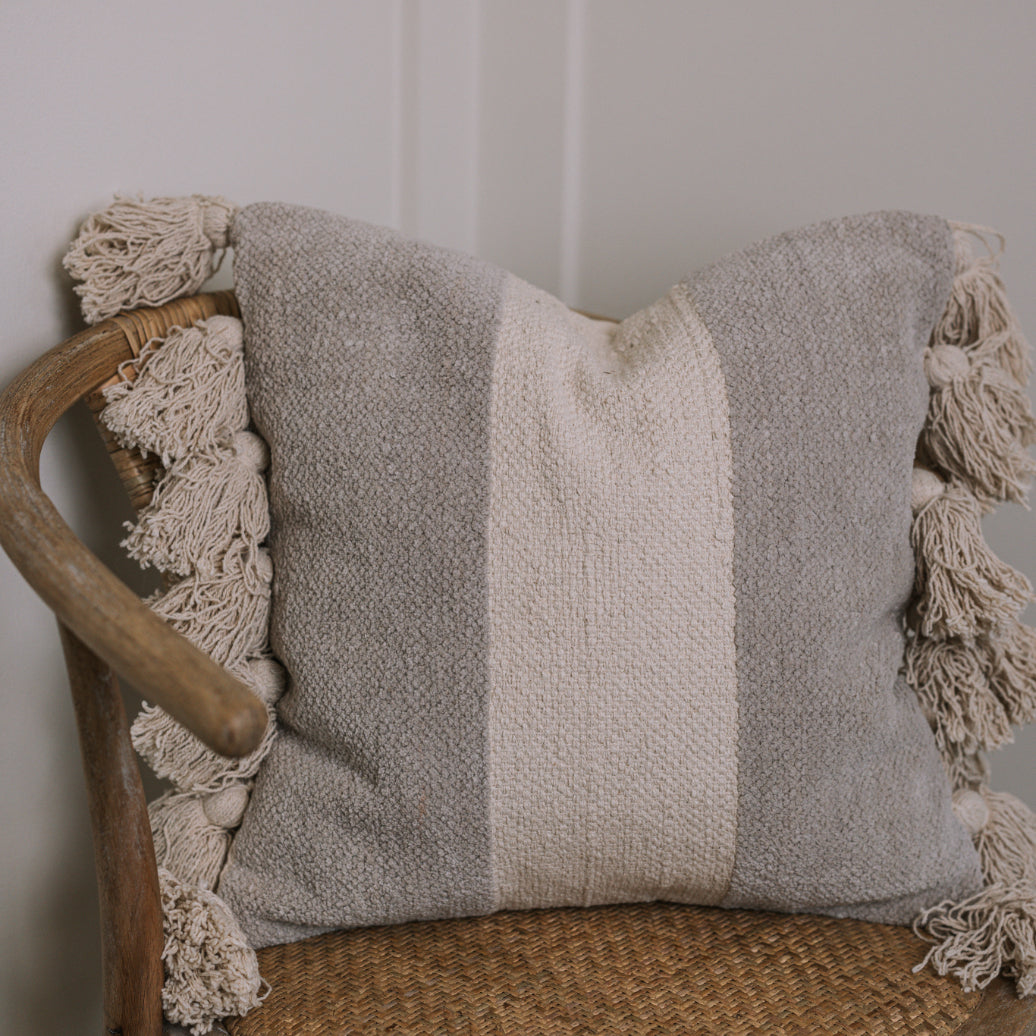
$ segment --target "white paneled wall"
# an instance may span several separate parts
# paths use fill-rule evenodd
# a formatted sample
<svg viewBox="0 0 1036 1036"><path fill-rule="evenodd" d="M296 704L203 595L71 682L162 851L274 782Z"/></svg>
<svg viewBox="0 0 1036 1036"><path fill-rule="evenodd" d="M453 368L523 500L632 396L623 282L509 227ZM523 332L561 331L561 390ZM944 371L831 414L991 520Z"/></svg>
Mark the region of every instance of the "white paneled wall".
<svg viewBox="0 0 1036 1036"><path fill-rule="evenodd" d="M2 239L0 382L78 326L73 297L58 261L80 218L116 191L222 193L239 202L278 199L326 207L484 256L585 309L621 316L650 301L688 270L765 235L828 216L884 207L913 208L996 225L1010 236L1003 270L1024 323L1036 329L1036 146L1031 124L1036 96L1036 6L1020 2L872 0L869 4L751 0L688 4L670 0L397 0L147 3L139 0L10 0L0 8L0 220ZM90 843L71 713L51 618L6 560L0 558L0 694L6 713L0 736L0 1031L96 1032L99 1016L97 938ZM87 419L78 412L62 421L44 455L44 484L78 532L137 587L147 586L119 557L116 541L126 508ZM1015 507L987 521L991 543L1010 562L1036 574L1036 519ZM994 762L998 784L1036 801L1036 739L1030 732Z"/></svg>

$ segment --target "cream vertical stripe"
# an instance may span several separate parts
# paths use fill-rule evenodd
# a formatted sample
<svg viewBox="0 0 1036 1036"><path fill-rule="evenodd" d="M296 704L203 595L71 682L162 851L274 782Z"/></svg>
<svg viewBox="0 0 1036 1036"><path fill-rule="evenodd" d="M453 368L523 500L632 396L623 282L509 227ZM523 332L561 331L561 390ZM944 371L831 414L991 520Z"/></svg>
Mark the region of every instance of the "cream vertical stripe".
<svg viewBox="0 0 1036 1036"><path fill-rule="evenodd" d="M492 380L488 562L490 632L489 771L494 906L499 909L660 899L709 903L723 899L732 870L736 835L738 714L734 646L733 517L729 415L720 363L707 331L684 297L672 294L618 326L570 314L557 300L515 278L508 279Z"/></svg>

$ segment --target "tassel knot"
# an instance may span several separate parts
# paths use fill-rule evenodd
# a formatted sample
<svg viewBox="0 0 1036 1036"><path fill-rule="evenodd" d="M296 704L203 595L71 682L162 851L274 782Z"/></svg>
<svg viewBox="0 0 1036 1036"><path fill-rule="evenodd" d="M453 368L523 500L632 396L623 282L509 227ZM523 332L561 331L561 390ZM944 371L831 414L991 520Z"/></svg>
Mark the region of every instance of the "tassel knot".
<svg viewBox="0 0 1036 1036"><path fill-rule="evenodd" d="M923 637L970 637L1016 619L1017 614L1033 597L1031 584L1023 575L1001 561L987 546L982 535L980 506L975 497L962 486L950 484L916 514L911 531L911 537L915 555L917 600L916 611Z"/></svg>
<svg viewBox="0 0 1036 1036"><path fill-rule="evenodd" d="M970 789L966 789L953 794L953 806L954 812L958 819L973 838L977 837L990 819L990 811L985 799L981 793Z"/></svg>
<svg viewBox="0 0 1036 1036"><path fill-rule="evenodd" d="M967 353L962 348L952 345L937 345L926 350L924 361L925 372L929 382L934 388L946 388L957 378L967 374L972 366Z"/></svg>
<svg viewBox="0 0 1036 1036"><path fill-rule="evenodd" d="M204 813L209 822L224 829L234 829L240 825L249 800L249 788L243 784L233 784L207 796L202 801Z"/></svg>
<svg viewBox="0 0 1036 1036"><path fill-rule="evenodd" d="M269 450L266 443L261 437L249 432L243 431L235 433L231 442L231 447L238 461L252 472L259 473L265 471L269 463Z"/></svg>
<svg viewBox="0 0 1036 1036"><path fill-rule="evenodd" d="M205 1036L221 1018L241 1016L259 1005L269 992L269 986L259 975L257 959L238 924L225 904L214 894L204 889L189 887L164 868L159 868L159 877L165 941L162 955L165 973L162 995L164 1013L170 1022L188 1027L193 1036Z"/></svg>
<svg viewBox="0 0 1036 1036"><path fill-rule="evenodd" d="M929 469L919 466L913 468L911 491L911 503L912 513L916 515L945 492L946 484L939 476Z"/></svg>
<svg viewBox="0 0 1036 1036"><path fill-rule="evenodd" d="M179 296L196 293L218 267L229 238L229 228L236 207L224 198L196 195L188 197L135 198L118 195L109 207L88 217L65 257L64 266L79 283L74 290L81 296L83 316L91 324L139 306L159 306Z"/></svg>

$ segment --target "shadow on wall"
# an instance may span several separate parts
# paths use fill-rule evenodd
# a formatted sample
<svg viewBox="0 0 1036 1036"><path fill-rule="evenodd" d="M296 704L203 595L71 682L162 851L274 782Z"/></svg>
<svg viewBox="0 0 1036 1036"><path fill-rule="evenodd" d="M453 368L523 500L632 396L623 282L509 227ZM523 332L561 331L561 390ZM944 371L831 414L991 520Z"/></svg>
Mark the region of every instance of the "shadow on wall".
<svg viewBox="0 0 1036 1036"><path fill-rule="evenodd" d="M18 912L26 922L14 956L16 973L4 977L10 984L10 998L4 1007L4 1022L14 1032L36 1032L42 1024L51 1033L97 1032L101 1018L100 936L96 884L87 802L68 683L59 677L61 652L56 630L53 636L54 665L47 668L45 687L33 690L33 708L46 717L45 731L53 741L45 754L53 761L41 805L48 813L45 853L38 861L31 881L21 885ZM64 517L90 549L138 594L147 595L159 586L155 574L143 571L121 551L122 524L133 516L130 506L85 404L78 404L57 423L46 448L62 481L61 498L71 502ZM82 327L77 304L58 259L53 267L63 305L63 325L66 338ZM131 716L139 709L140 697L124 690L124 700ZM145 773L145 788L150 799L160 790L157 780Z"/></svg>

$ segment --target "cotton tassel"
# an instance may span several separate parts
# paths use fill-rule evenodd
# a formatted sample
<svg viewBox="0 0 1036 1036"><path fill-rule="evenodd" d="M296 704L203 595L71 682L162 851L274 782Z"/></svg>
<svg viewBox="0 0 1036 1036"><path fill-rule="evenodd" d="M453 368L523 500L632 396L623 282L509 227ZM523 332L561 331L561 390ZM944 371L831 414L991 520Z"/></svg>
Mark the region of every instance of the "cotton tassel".
<svg viewBox="0 0 1036 1036"><path fill-rule="evenodd" d="M986 545L982 534L980 505L969 491L956 483L944 484L934 473L915 467L912 497L915 515L911 531L915 560L917 600L916 609L922 635L928 637L971 637L984 630L1013 621L1023 606L1032 599L1032 587L1026 577L999 560Z"/></svg>
<svg viewBox="0 0 1036 1036"><path fill-rule="evenodd" d="M64 259L65 269L80 283L74 288L81 297L84 318L91 324L140 305L159 306L175 298L197 292L218 267L228 243L229 225L237 207L223 198L195 195L188 197L166 197L147 200L119 195L109 207L88 217Z"/></svg>
<svg viewBox="0 0 1036 1036"><path fill-rule="evenodd" d="M248 785L238 782L209 795L199 795L169 792L150 804L149 815L158 863L186 883L208 889L215 889L232 839L232 832L240 823L249 799Z"/></svg>
<svg viewBox="0 0 1036 1036"><path fill-rule="evenodd" d="M1036 720L1036 629L1025 626L1016 620L997 631L989 640L986 648L988 657L990 686L1006 710L1011 723L1023 726Z"/></svg>
<svg viewBox="0 0 1036 1036"><path fill-rule="evenodd" d="M1016 977L1019 997L1036 994L1036 817L1021 801L1009 794L992 792L985 788L960 791L954 794L954 811L976 842L986 886L982 892L956 905L949 900L925 912L915 923L915 932L933 946L915 972L930 962L939 974L955 973L966 991L984 988L1000 973Z"/></svg>
<svg viewBox="0 0 1036 1036"><path fill-rule="evenodd" d="M934 729L938 746L944 755L950 743L958 744L965 754L973 754L981 748L994 749L1014 740L1008 714L989 684L983 656L974 645L957 639L942 640L916 636L908 642L906 650L906 675Z"/></svg>
<svg viewBox="0 0 1036 1036"><path fill-rule="evenodd" d="M1036 878L1030 874L1023 879L1009 884L995 883L960 903L945 901L924 912L914 924L914 931L924 941L933 944L923 961L913 969L916 973L930 963L939 975L952 974L959 978L966 993L983 989L1001 973L1015 978L1018 996L1025 997L1036 993Z"/></svg>
<svg viewBox="0 0 1036 1036"><path fill-rule="evenodd" d="M120 366L121 381L103 390L107 405L99 417L123 446L157 454L165 467L190 453L212 449L249 425L243 358L243 327L239 319L216 315L185 329L176 328L157 346L150 342L139 357Z"/></svg>
<svg viewBox="0 0 1036 1036"><path fill-rule="evenodd" d="M131 736L133 747L159 778L169 780L178 792L212 793L228 785L254 777L276 738L276 714L273 706L283 691L285 682L284 670L272 659L256 658L236 668L235 673L254 690L266 706L268 722L262 741L254 751L243 757L230 759L215 752L158 706L145 705L132 723Z"/></svg>
<svg viewBox="0 0 1036 1036"><path fill-rule="evenodd" d="M151 501L122 545L145 568L152 564L163 571L185 576L195 571L213 572L236 537L257 546L269 533L269 508L263 470L267 467L268 453L264 440L249 432L236 432L227 447L216 447L214 451L192 454L174 463L159 483Z"/></svg>
<svg viewBox="0 0 1036 1036"><path fill-rule="evenodd" d="M163 961L165 973L162 995L164 1015L170 1022L187 1027L194 1036L206 1036L222 1018L242 1016L260 1004L270 989L259 974L257 958L232 914L220 898L210 891L186 885L165 869L159 868L159 877L164 933Z"/></svg>
<svg viewBox="0 0 1036 1036"><path fill-rule="evenodd" d="M956 258L956 271L947 305L933 335L933 343L957 346L977 356L994 358L1018 383L1025 385L1031 372L1031 350L1010 307L1005 288L998 274L998 259L1004 248L1004 238L992 230L954 222L953 229ZM975 257L970 243L977 239L985 245L987 254ZM986 234L998 237L999 247L995 252L988 244Z"/></svg>
<svg viewBox="0 0 1036 1036"><path fill-rule="evenodd" d="M966 483L982 501L1024 501L1032 478L1036 471L1036 462L1026 449L1036 438L1036 425L1027 393L1019 382L992 359L971 358L962 348L951 345L939 345L926 351L925 368L932 390L924 433L924 442L928 454L939 468Z"/></svg>
<svg viewBox="0 0 1036 1036"><path fill-rule="evenodd" d="M955 789L952 800L954 813L971 836L973 840L977 839L983 828L988 824L990 816L990 809L985 797L977 788Z"/></svg>
<svg viewBox="0 0 1036 1036"><path fill-rule="evenodd" d="M970 789L986 784L990 778L989 764L980 750L965 751L959 743L948 742L941 752L944 768L953 789Z"/></svg>
<svg viewBox="0 0 1036 1036"><path fill-rule="evenodd" d="M272 565L266 550L238 542L225 557L217 574L195 574L175 584L167 591L148 601L154 611L221 665L233 666L248 656L258 655L265 649L268 633Z"/></svg>
<svg viewBox="0 0 1036 1036"><path fill-rule="evenodd" d="M230 759L215 752L202 743L197 737L157 706L145 705L135 719L131 729L132 746L159 778L169 781L178 792L211 793L233 783L254 777L271 747L276 734L276 713L267 706L267 727L260 745L245 757Z"/></svg>
<svg viewBox="0 0 1036 1036"><path fill-rule="evenodd" d="M976 842L987 884L997 883L1008 884L1036 876L1036 817L1026 805L1013 795L983 790L982 795L989 812L988 819L977 833Z"/></svg>

